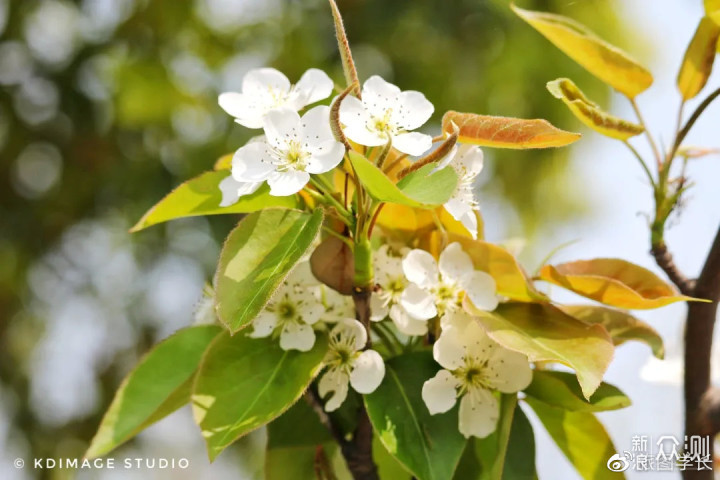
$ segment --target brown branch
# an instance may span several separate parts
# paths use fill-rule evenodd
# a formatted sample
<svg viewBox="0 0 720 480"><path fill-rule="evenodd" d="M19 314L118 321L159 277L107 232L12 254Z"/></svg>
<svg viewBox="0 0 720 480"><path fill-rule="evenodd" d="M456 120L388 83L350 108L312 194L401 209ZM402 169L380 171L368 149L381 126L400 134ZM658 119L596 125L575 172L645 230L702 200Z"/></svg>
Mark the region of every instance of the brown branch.
<svg viewBox="0 0 720 480"><path fill-rule="evenodd" d="M677 286L680 292L686 295L691 295L695 285L695 281L686 277L679 269L675 263L672 255L667 248L666 244L663 242L652 246L651 252L654 257L657 264L666 274L673 284Z"/></svg>
<svg viewBox="0 0 720 480"><path fill-rule="evenodd" d="M717 418L718 394L711 389L711 367L710 363L714 326L720 295L720 229L719 229L701 272L692 291L693 296L711 301L710 303L702 302L689 302L685 333L684 374L685 432L688 437L695 435L710 436L710 457L712 460L713 440L714 434L717 433L717 423L713 423ZM687 470L682 473L685 480L713 480L713 472L709 470Z"/></svg>
<svg viewBox="0 0 720 480"><path fill-rule="evenodd" d="M341 446L347 442L341 429L336 423L334 423L322 406L322 401L317 392L310 387L306 392L304 397L306 401L317 415L320 422L330 433L336 442Z"/></svg>

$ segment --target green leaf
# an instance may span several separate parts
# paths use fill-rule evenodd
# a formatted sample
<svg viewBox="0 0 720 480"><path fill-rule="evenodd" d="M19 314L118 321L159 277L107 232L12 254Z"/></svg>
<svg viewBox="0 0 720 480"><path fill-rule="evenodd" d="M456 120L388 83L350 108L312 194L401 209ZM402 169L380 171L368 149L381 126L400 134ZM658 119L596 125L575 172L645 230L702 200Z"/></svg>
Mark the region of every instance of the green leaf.
<svg viewBox="0 0 720 480"><path fill-rule="evenodd" d="M583 478L587 480L616 480L626 478L622 473L614 472L607 468L607 461L617 452L604 427L592 412L585 412L569 411L548 405L529 396L526 401L533 409L555 442Z"/></svg>
<svg viewBox="0 0 720 480"><path fill-rule="evenodd" d="M519 405L515 409L512 423L503 473L503 479L508 480L538 480L535 462L535 441L533 429L527 417Z"/></svg>
<svg viewBox="0 0 720 480"><path fill-rule="evenodd" d="M652 74L645 68L623 51L599 38L591 31L583 25L569 18L559 15L522 9L511 5L514 12L534 28L563 52L598 78L630 98L633 98L650 87L653 81Z"/></svg>
<svg viewBox="0 0 720 480"><path fill-rule="evenodd" d="M708 16L701 19L692 39L687 48L677 79L677 86L684 100L692 99L701 91L706 84L711 74L715 58L718 41L720 37L720 25ZM715 15L720 15L720 11Z"/></svg>
<svg viewBox="0 0 720 480"><path fill-rule="evenodd" d="M504 476L504 472L514 414L517 409L517 394L502 394L500 401L500 414L495 432L486 438L475 440L475 451L479 458L483 474L481 478L489 480L501 480Z"/></svg>
<svg viewBox="0 0 720 480"><path fill-rule="evenodd" d="M269 188L265 183L253 194L241 197L237 203L227 207L220 207L222 195L218 184L230 174L226 171L210 171L185 182L177 187L147 212L130 231L135 232L142 230L150 226L179 218L206 215L231 214L254 212L267 207L276 207L297 208L299 204L297 196L278 197L269 195Z"/></svg>
<svg viewBox="0 0 720 480"><path fill-rule="evenodd" d="M553 96L563 101L577 118L590 128L608 137L622 140L626 140L644 132L644 127L614 116L604 111L596 104L586 97L582 91L568 78L560 78L547 83L547 88Z"/></svg>
<svg viewBox="0 0 720 480"><path fill-rule="evenodd" d="M166 416L189 402L192 380L200 362L203 353L212 340L223 330L219 326L208 325L191 327L181 330L156 345L138 364L123 381L103 419L85 455L88 459L104 455L136 435L143 429Z"/></svg>
<svg viewBox="0 0 720 480"><path fill-rule="evenodd" d="M452 195L457 185L457 175L452 168L446 167L431 175L428 174L436 165L431 164L411 173L396 185L379 169L363 156L351 151L349 157L353 167L363 185L372 197L381 202L393 203L418 208L433 208L444 204Z"/></svg>
<svg viewBox="0 0 720 480"><path fill-rule="evenodd" d="M530 361L549 361L558 362L575 369L584 397L589 398L601 383L603 375L612 359L614 346L608 332L600 325L589 325L564 313L559 309L549 304L511 303L502 304L492 313L479 310L473 312L484 327L490 337L505 347L526 354Z"/></svg>
<svg viewBox="0 0 720 480"><path fill-rule="evenodd" d="M373 459L378 469L378 473L381 479L402 480L412 480L412 476L387 450L382 444L378 436L374 434L372 446Z"/></svg>
<svg viewBox="0 0 720 480"><path fill-rule="evenodd" d="M222 334L212 343L204 356L194 383L192 397L193 415L205 439L210 460L214 460L222 451L240 437L278 417L296 402L322 367L322 361L327 349L326 339L322 336L318 337L314 346L309 352L283 351L276 340L270 338L256 339L241 335Z"/></svg>
<svg viewBox="0 0 720 480"><path fill-rule="evenodd" d="M585 400L575 375L565 372L536 370L533 375L532 383L524 390L525 394L540 400L549 405L573 411L599 411L614 410L627 407L631 405L630 399L616 387L603 382L589 400Z"/></svg>
<svg viewBox="0 0 720 480"><path fill-rule="evenodd" d="M451 479L467 441L458 431L457 406L445 414L431 415L421 397L423 383L434 376L440 368L434 361L429 351L412 353L393 358L387 362L385 378L376 391L365 396L365 403L371 422L384 447L419 480L436 480Z"/></svg>
<svg viewBox="0 0 720 480"><path fill-rule="evenodd" d="M311 214L295 210L281 209L267 209L249 215L243 219L227 238L221 252L219 263L215 276L216 300L216 309L220 320L233 333L248 325L262 309L275 291L301 257L308 251L318 234L322 225L323 213L321 209L317 209Z"/></svg>
<svg viewBox="0 0 720 480"><path fill-rule="evenodd" d="M567 305L562 307L563 311L587 323L602 325L607 330L616 346L632 340L643 342L651 348L654 356L660 359L664 358L665 350L662 338L656 330L646 323L623 311L616 310L605 307L584 305Z"/></svg>
<svg viewBox="0 0 720 480"><path fill-rule="evenodd" d="M320 422L316 414L305 400L300 400L279 417L270 423L267 430L268 434L267 449L286 448L304 446L314 446L334 441L328 430Z"/></svg>

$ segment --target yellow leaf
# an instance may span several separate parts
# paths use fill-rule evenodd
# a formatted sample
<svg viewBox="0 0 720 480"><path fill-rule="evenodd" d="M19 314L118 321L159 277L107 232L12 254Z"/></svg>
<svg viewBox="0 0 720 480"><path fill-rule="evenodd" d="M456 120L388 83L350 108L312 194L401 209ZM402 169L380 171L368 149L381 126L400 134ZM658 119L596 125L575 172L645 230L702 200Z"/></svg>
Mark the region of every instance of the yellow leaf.
<svg viewBox="0 0 720 480"><path fill-rule="evenodd" d="M677 79L677 86L684 100L692 99L701 91L706 84L712 71L716 50L720 36L720 26L707 16L702 18L686 51Z"/></svg>
<svg viewBox="0 0 720 480"><path fill-rule="evenodd" d="M213 169L217 171L222 170L230 170L232 166L232 161L234 154L230 153L222 156L214 163Z"/></svg>
<svg viewBox="0 0 720 480"><path fill-rule="evenodd" d="M708 17L714 22L720 26L720 0L704 0L705 12Z"/></svg>
<svg viewBox="0 0 720 480"><path fill-rule="evenodd" d="M505 296L512 300L524 302L539 302L547 301L546 297L535 289L522 267L511 253L499 246L491 243L462 236L456 234L448 233L447 244L454 242L459 242L464 250L471 258L476 269L486 272L492 276L496 282L498 294ZM441 245L439 232L433 232L433 239L430 250L437 258Z"/></svg>
<svg viewBox="0 0 720 480"><path fill-rule="evenodd" d="M443 131L449 133L453 131L453 123L459 128L459 142L497 148L520 149L527 149L557 147L565 146L578 140L582 136L577 133L568 132L555 127L547 121L542 119L522 119L481 115L449 111L443 116L442 123Z"/></svg>
<svg viewBox="0 0 720 480"><path fill-rule="evenodd" d="M558 48L598 78L628 97L633 98L648 88L653 82L652 74L645 68L623 51L599 38L591 31L581 24L569 18L560 15L526 10L510 5L514 12L538 31Z"/></svg>
<svg viewBox="0 0 720 480"><path fill-rule="evenodd" d="M604 111L596 104L587 98L583 93L570 79L560 78L547 83L547 88L553 96L563 101L577 118L590 128L606 136L621 140L625 140L644 132L644 127L614 116Z"/></svg>
<svg viewBox="0 0 720 480"><path fill-rule="evenodd" d="M703 301L679 294L675 289L647 269L620 259L601 258L592 260L571 262L557 265L545 265L539 272L540 279L567 289L581 295L607 305L627 309L651 309L682 301Z"/></svg>

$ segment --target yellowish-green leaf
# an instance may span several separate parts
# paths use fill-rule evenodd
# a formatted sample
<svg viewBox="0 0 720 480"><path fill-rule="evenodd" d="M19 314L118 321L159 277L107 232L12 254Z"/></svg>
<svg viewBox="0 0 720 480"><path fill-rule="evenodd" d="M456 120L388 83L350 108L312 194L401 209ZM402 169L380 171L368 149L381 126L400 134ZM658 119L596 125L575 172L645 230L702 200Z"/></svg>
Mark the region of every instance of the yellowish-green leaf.
<svg viewBox="0 0 720 480"><path fill-rule="evenodd" d="M664 358L665 349L662 338L656 330L646 323L625 312L599 306L577 305L561 307L565 312L587 323L603 325L611 336L616 346L631 340L639 341L645 343L652 349L653 355L660 359Z"/></svg>
<svg viewBox="0 0 720 480"><path fill-rule="evenodd" d="M230 170L232 166L232 160L235 154L232 153L221 156L215 163L213 167L214 170Z"/></svg>
<svg viewBox="0 0 720 480"><path fill-rule="evenodd" d="M561 363L574 369L585 397L589 399L601 383L603 375L612 360L614 346L608 332L600 325L589 325L564 313L559 309L549 304L513 303L503 303L493 312L486 312L479 310L472 310L491 338L506 348L526 354L530 361L547 361Z"/></svg>
<svg viewBox="0 0 720 480"><path fill-rule="evenodd" d="M704 0L704 4L706 16L707 16L718 25L720 25L720 0Z"/></svg>
<svg viewBox="0 0 720 480"><path fill-rule="evenodd" d="M542 401L550 405L572 411L604 411L620 409L631 405L631 400L615 386L603 382L588 401L584 398L576 377L572 374L567 372L544 370L536 370L533 374L532 382L524 391L526 395Z"/></svg>
<svg viewBox="0 0 720 480"><path fill-rule="evenodd" d="M547 83L547 87L551 94L564 102L575 116L586 125L592 129L606 136L621 140L626 140L644 132L644 128L640 125L625 120L614 116L604 111L596 104L587 98L584 94L570 79L560 78Z"/></svg>
<svg viewBox="0 0 720 480"><path fill-rule="evenodd" d="M686 51L677 79L677 86L684 100L692 99L704 88L711 74L720 35L720 25L707 16L702 18Z"/></svg>
<svg viewBox="0 0 720 480"><path fill-rule="evenodd" d="M607 305L627 309L650 309L657 308L676 302L698 300L679 294L674 288L647 269L621 259L602 258L584 261L578 261L555 265L545 265L538 274L541 279Z"/></svg>
<svg viewBox="0 0 720 480"><path fill-rule="evenodd" d="M512 5L513 11L562 51L598 78L632 99L651 86L653 79L652 74L635 60L622 50L604 41L583 25L569 18L559 15L522 9Z"/></svg>
<svg viewBox="0 0 720 480"><path fill-rule="evenodd" d="M299 206L297 195L283 197L271 196L267 185L261 186L255 193L241 197L237 203L227 207L220 207L222 196L219 186L220 182L229 175L227 171L211 171L202 174L180 185L147 212L130 231L136 232L156 224L179 218L203 215L249 213L269 207L278 207L295 208Z"/></svg>
<svg viewBox="0 0 720 480"><path fill-rule="evenodd" d="M442 123L443 132L450 134L455 130L453 124L459 128L458 142L480 145L494 148L517 149L530 149L560 147L568 145L576 141L582 136L578 133L568 132L557 128L544 119L523 119L482 115L449 111L443 116Z"/></svg>

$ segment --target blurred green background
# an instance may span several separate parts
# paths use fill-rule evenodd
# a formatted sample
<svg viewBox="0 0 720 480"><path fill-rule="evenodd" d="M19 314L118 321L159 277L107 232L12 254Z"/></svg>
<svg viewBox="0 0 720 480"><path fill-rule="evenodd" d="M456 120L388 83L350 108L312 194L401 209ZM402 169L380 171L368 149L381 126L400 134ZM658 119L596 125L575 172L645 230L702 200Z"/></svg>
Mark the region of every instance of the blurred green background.
<svg viewBox="0 0 720 480"><path fill-rule="evenodd" d="M10 464L15 457L80 457L122 377L151 344L192 321L193 306L214 269L219 245L237 217L178 220L131 236L126 230L173 186L211 167L216 158L241 146L252 133L237 125L216 105L218 92L239 89L245 71L260 66L275 66L295 82L308 67L324 68L339 84L343 79L328 4L323 0L81 0L0 0L0 448L0 478L65 478L74 475L67 471L18 471ZM436 107L429 129L436 129L446 109L529 118L542 117L570 131L578 127L564 107L543 90L546 81L562 76L572 77L594 99L604 104L609 91L512 14L507 0L339 0L361 79L376 73L403 88L423 91ZM588 212L567 176L567 150L488 152L480 195L490 240L547 234L558 224ZM613 0L560 1L525 0L521 6L569 15L623 46L624 28L615 17ZM202 478L204 457L198 433L185 427L142 437L127 448L136 455L171 447L182 456L199 458L186 478ZM225 466L213 466L213 478L257 469L262 459L245 462L229 453Z"/></svg>

